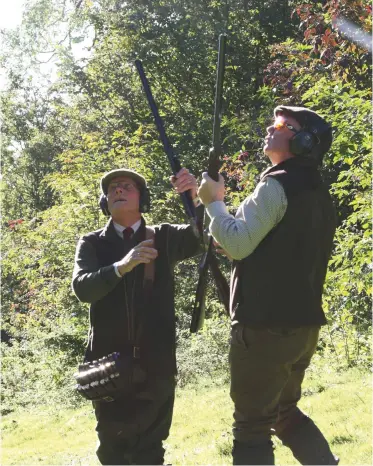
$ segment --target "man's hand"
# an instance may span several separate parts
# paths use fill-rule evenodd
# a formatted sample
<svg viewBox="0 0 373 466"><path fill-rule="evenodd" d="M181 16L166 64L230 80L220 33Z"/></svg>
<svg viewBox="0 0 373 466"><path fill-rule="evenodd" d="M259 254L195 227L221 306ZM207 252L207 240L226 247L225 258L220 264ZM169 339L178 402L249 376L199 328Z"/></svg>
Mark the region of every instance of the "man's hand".
<svg viewBox="0 0 373 466"><path fill-rule="evenodd" d="M200 186L198 190L198 195L202 203L206 206L211 203L217 201L224 201L225 190L224 183L224 178L219 173L219 181L217 182L208 176L207 172L202 173L202 181Z"/></svg>
<svg viewBox="0 0 373 466"><path fill-rule="evenodd" d="M122 276L126 273L130 272L134 268L138 265L142 263L148 263L155 259L158 255L158 251L152 247L154 242L153 239L142 241L142 242L129 251L127 255L117 263L117 267L119 272Z"/></svg>
<svg viewBox="0 0 373 466"><path fill-rule="evenodd" d="M192 199L196 198L198 185L196 179L193 174L190 173L188 169L182 168L177 174L170 177L170 181L178 193L180 194L186 191L190 190Z"/></svg>

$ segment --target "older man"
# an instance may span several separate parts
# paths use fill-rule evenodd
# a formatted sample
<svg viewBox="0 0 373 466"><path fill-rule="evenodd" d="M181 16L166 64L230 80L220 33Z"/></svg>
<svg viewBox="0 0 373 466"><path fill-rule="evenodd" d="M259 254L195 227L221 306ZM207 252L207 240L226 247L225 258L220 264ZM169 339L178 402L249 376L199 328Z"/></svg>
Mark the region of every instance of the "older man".
<svg viewBox="0 0 373 466"><path fill-rule="evenodd" d="M88 362L115 352L137 356L146 380L139 385L131 396L123 396L119 393L113 402L98 401L94 402L99 442L97 455L101 463L109 465L140 464L163 464L164 452L162 441L168 437L173 411L176 368L175 347L174 270L176 263L199 252L200 244L189 225L162 224L148 228L141 213L149 209L149 193L145 179L138 173L124 168L107 173L101 180L101 207L111 218L104 228L84 235L78 242L73 275L73 288L79 300L90 304L90 336L86 356ZM196 197L197 182L187 169L183 169L171 180L178 192L191 191L192 199Z"/></svg>
<svg viewBox="0 0 373 466"><path fill-rule="evenodd" d="M318 170L324 155L330 148L332 140L332 129L318 114L307 108L279 106L274 110L274 123L267 128L264 150L272 164L260 177L260 181L251 196L244 200L234 217L229 214L224 203L224 181L215 182L205 174L198 193L211 219L210 230L214 238L234 261L231 284L231 305L232 333L230 353L231 381L231 396L235 406L233 430L234 437L233 464L274 465L274 458L271 434L275 433L291 451L300 463L310 465L337 464L338 460L333 455L326 440L313 421L297 407L301 394L301 385L307 368L316 349L320 326L326 323L322 307L322 292L336 226L335 212L331 198Z"/></svg>

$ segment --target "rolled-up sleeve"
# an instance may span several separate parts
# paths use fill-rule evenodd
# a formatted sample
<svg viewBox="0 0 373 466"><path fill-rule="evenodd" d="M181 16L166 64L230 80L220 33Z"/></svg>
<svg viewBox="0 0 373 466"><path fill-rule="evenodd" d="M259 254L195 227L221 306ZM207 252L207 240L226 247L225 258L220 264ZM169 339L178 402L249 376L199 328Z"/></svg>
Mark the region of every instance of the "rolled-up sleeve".
<svg viewBox="0 0 373 466"><path fill-rule="evenodd" d="M211 220L209 229L214 238L221 246L233 259L240 260L250 255L265 237L278 223L283 217L286 211L287 205L286 195L282 186L278 181L271 177L267 177L259 183L252 195L245 199L237 211L236 216L229 214L228 210L223 201L213 202L205 208Z"/></svg>
<svg viewBox="0 0 373 466"><path fill-rule="evenodd" d="M72 283L72 287L75 294L80 301L90 303L98 301L111 291L120 282L121 278L116 274L114 264L100 268L99 266L95 249L91 242L83 238L78 241L76 252Z"/></svg>

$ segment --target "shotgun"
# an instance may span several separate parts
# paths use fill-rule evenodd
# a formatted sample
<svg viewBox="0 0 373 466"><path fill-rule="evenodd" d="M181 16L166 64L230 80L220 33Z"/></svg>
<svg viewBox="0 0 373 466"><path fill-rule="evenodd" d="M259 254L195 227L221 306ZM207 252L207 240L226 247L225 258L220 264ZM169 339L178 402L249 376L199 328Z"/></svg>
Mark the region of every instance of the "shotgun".
<svg viewBox="0 0 373 466"><path fill-rule="evenodd" d="M220 160L222 155L221 134L221 125L222 99L225 64L226 36L224 33L219 36L219 43L217 67L216 80L214 118L213 125L212 148L209 153L208 170L208 175L215 181L219 181L219 174ZM196 333L203 325L205 314L205 308L207 285L209 266L214 274L215 266L211 267L212 263L217 265L217 260L213 252L213 239L210 235L205 242L207 246L199 265L199 278L197 288L190 329L190 333ZM225 309L229 316L229 287L227 283L227 289L223 290L223 294L219 295L221 301L223 302ZM209 218L205 212L205 231L208 231ZM218 293L222 291L218 289Z"/></svg>
<svg viewBox="0 0 373 466"><path fill-rule="evenodd" d="M159 114L157 106L154 99L146 76L142 64L141 60L136 60L135 65L141 80L146 97L155 121L156 126L158 130L159 136L170 163L174 176L182 167L179 159L175 153L171 144L166 134L162 120ZM209 262L209 266L211 270L217 287L218 295L226 310L229 314L229 286L224 276L219 268L217 259L213 255ZM197 221L197 217L195 207L189 191L180 194L186 214L189 220L195 234L200 238L203 243L203 249L205 252L208 247L204 242L203 226Z"/></svg>

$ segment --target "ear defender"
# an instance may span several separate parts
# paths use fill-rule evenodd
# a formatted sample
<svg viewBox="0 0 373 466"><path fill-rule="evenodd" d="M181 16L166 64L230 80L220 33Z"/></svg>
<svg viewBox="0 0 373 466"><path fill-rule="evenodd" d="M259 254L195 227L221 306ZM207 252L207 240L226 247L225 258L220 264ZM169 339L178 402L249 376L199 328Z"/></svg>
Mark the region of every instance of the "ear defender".
<svg viewBox="0 0 373 466"><path fill-rule="evenodd" d="M148 188L146 187L142 189L141 188L139 207L139 209L141 213L146 213L150 211L151 203L150 196L150 192Z"/></svg>
<svg viewBox="0 0 373 466"><path fill-rule="evenodd" d="M310 132L304 130L300 130L292 138L289 143L289 147L292 154L297 155L306 155L310 153L318 142L318 140L316 136Z"/></svg>
<svg viewBox="0 0 373 466"><path fill-rule="evenodd" d="M150 199L150 192L148 188L143 188L141 191L139 202L139 209L141 213L146 213L150 211L151 202ZM108 208L107 196L105 194L101 194L99 201L99 206L102 212L105 216L109 217L111 216L110 212Z"/></svg>
<svg viewBox="0 0 373 466"><path fill-rule="evenodd" d="M105 194L101 194L99 201L99 206L103 214L108 217L111 215L109 211L108 206L107 198Z"/></svg>

